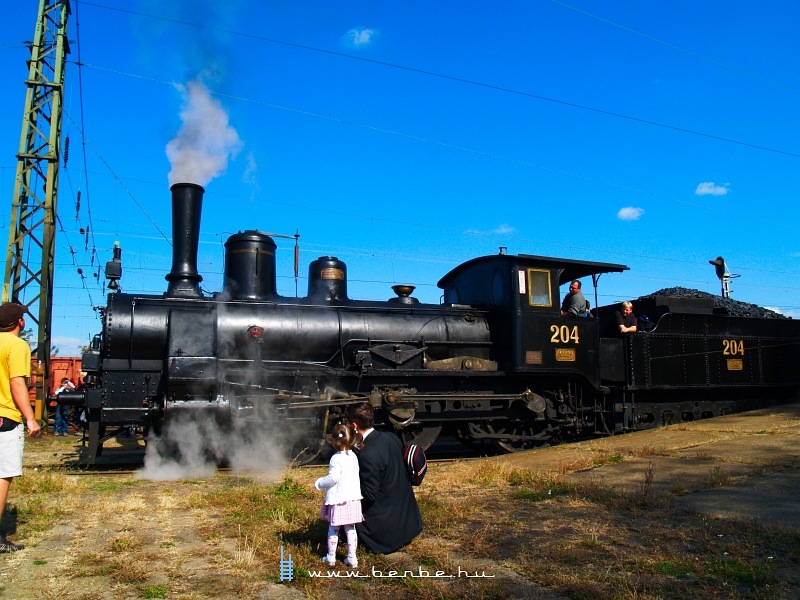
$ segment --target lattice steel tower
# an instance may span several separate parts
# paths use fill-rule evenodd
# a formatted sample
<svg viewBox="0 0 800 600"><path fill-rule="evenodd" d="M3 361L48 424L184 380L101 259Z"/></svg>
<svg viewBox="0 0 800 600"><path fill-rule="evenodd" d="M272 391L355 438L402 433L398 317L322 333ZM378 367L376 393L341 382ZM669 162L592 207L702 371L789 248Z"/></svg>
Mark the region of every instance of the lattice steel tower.
<svg viewBox="0 0 800 600"><path fill-rule="evenodd" d="M29 307L31 319L38 325L38 350L39 372L36 378L36 416L40 419L48 391L50 358L55 239L65 63L69 50L67 36L67 20L70 13L69 0L40 0L26 83L27 89L11 210L8 247L2 301L15 300Z"/></svg>

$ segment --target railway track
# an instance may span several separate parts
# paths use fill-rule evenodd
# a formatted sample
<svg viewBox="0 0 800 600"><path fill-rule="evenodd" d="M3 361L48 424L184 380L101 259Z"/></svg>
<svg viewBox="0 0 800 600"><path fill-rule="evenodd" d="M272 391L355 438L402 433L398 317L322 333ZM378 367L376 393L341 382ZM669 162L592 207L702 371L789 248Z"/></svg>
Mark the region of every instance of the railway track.
<svg viewBox="0 0 800 600"><path fill-rule="evenodd" d="M49 454L47 463L34 463L33 469L45 469L54 467L53 458L58 466L65 469L66 474L77 476L132 476L142 469L146 450L142 447L135 449L108 449L93 466L84 459L82 451ZM429 461L433 463L443 463L461 460L472 460L498 454L498 450L489 444L469 447L463 444L456 437L443 435L427 450L426 454ZM328 457L323 453L319 458L303 467L312 468L326 465ZM224 473L231 473L232 469L219 466L215 472Z"/></svg>

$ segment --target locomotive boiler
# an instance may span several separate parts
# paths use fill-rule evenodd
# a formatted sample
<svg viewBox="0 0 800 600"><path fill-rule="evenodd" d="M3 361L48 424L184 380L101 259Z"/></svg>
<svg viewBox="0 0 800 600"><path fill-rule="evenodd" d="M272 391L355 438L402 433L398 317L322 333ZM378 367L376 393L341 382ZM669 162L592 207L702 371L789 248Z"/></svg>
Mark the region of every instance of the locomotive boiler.
<svg viewBox="0 0 800 600"><path fill-rule="evenodd" d="M591 318L563 318L559 313L560 284L589 276L596 287L601 274L627 271L624 265L505 253L473 259L456 267L439 281L444 301L428 305L413 297L413 286L394 285L395 296L380 302L348 298L346 265L334 256L322 256L310 263L306 297L281 297L276 290L276 244L269 235L251 229L230 236L225 243L223 290L210 295L202 293L196 259L204 188L188 183L172 185L173 259L164 295L124 294L115 289L121 270L119 250L106 268L112 290L102 311L104 327L83 359L85 390L58 396L61 403L81 404L87 413L89 463L101 454L104 441L123 428L161 435L167 423L193 410L209 412L218 426L238 431L274 424L297 433L286 451L300 464L313 458L324 445L327 433L349 404L368 400L376 409L377 425L428 447L445 427L466 442L491 441L506 452L528 448L574 436L617 433L660 424L719 415L770 401L796 399L800 381L796 365L800 359L800 329L793 320L733 318L702 304L658 298L636 310L647 310L656 326L650 331L620 338L607 324L614 306L596 308Z"/></svg>

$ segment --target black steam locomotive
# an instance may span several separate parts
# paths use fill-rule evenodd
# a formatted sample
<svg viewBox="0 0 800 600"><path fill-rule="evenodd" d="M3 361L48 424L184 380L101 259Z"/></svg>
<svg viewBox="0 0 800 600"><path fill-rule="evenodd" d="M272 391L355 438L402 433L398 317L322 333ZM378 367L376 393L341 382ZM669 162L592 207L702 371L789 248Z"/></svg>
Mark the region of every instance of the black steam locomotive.
<svg viewBox="0 0 800 600"><path fill-rule="evenodd" d="M561 318L559 285L574 279L591 278L596 290L600 274L626 271L624 265L502 253L473 259L455 268L438 282L444 296L441 304L423 304L412 296L413 286L393 286L396 296L384 302L351 300L348 296L346 264L334 257L321 257L310 264L307 297L289 298L276 294L275 242L266 234L251 230L234 234L226 241L223 291L206 297L200 289L196 261L203 188L192 183L172 186L174 253L166 294L155 296L111 292L103 312L103 329L83 359L86 390L60 396L60 402L84 405L88 419L89 461L100 454L105 440L122 428L159 432L187 409L209 410L220 427L247 428L274 424L297 433L294 454L301 463L314 457L324 445L326 434L349 404L366 400L376 407L379 425L428 447L445 427L469 443L489 440L505 451L524 449L576 436L619 433L653 426L716 416L769 403L797 400L800 383L800 324L792 320L732 317L715 308L712 301L655 297L635 308L654 322L651 330L619 337L611 320L616 306L596 307L589 318ZM105 269L114 289L121 272L119 251Z"/></svg>

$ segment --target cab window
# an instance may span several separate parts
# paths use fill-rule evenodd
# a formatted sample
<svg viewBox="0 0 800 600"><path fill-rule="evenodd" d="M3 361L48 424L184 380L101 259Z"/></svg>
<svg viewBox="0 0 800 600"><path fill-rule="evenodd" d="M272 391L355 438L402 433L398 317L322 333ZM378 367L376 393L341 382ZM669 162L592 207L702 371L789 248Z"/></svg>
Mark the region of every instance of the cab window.
<svg viewBox="0 0 800 600"><path fill-rule="evenodd" d="M528 288L529 292L528 297L530 306L545 307L552 307L550 271L548 270L529 269L527 273L528 275Z"/></svg>

